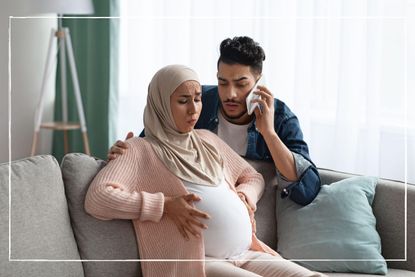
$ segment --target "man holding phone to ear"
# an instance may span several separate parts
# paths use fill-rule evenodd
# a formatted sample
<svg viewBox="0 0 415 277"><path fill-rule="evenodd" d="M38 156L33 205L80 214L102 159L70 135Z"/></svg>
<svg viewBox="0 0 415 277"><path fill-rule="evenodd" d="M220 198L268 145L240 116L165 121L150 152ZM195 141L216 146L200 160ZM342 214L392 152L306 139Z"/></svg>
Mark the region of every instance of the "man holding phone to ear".
<svg viewBox="0 0 415 277"><path fill-rule="evenodd" d="M208 129L215 133L227 143L240 155L248 159L269 161L274 163L277 171L279 185L283 187L281 197L289 196L292 200L301 205L308 205L318 194L321 184L317 169L310 159L307 145L303 139L303 135L297 118L283 102L275 98L269 89L264 86L258 85L255 93L258 97L251 102L260 104L252 114L248 114L246 98L261 76L262 72L262 65L265 58L265 53L261 46L249 37L244 36L225 39L220 46L220 55L217 65L218 70L217 74L218 86L203 86L202 102L203 108L195 128ZM108 158L112 159L123 152L126 147L125 142L118 141L110 150ZM126 138L133 136L130 132Z"/></svg>

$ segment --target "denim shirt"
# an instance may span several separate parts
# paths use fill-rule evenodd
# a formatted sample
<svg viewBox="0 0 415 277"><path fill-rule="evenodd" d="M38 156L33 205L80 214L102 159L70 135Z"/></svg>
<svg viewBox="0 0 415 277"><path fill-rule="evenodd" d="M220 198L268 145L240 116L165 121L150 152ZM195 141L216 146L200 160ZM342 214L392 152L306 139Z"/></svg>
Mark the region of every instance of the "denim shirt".
<svg viewBox="0 0 415 277"><path fill-rule="evenodd" d="M303 134L300 127L298 119L292 111L280 100L274 98L274 105L275 109L274 116L274 127L277 134L282 141L293 153L294 158L296 162L297 172L299 176L299 180L293 183L289 183L282 191L280 196L284 198L288 196L295 202L302 205L306 205L312 202L318 193L321 185L320 178L317 169L309 157L308 147L306 143L303 139ZM202 98L203 108L195 129L208 129L215 133L219 123L218 114L220 103L217 86L202 86ZM262 135L256 129L255 117L252 123L248 130L248 146L245 158L256 160L261 160L273 162L271 154Z"/></svg>

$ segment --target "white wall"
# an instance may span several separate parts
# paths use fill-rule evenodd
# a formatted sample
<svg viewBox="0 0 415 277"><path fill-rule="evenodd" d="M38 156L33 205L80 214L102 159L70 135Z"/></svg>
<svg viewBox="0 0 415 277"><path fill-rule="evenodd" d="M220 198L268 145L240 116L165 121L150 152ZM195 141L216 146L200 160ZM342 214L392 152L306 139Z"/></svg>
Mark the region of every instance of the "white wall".
<svg viewBox="0 0 415 277"><path fill-rule="evenodd" d="M11 87L11 160L19 159L30 155L32 141L35 109L39 96L51 28L56 28L56 19L11 19L11 64L12 68L11 73L12 78ZM8 101L8 69L9 15L22 16L31 15L24 10L23 0L12 1L0 0L0 7L0 162L7 162L9 158L8 136L9 112ZM46 103L44 113L44 120L51 120L53 108L54 90L54 77L51 75L46 92ZM42 130L37 153L50 153L51 147L51 131Z"/></svg>
<svg viewBox="0 0 415 277"><path fill-rule="evenodd" d="M415 46L415 0L408 0L407 21L407 51L408 57L407 64L408 68L407 85L407 90L409 102L407 105L408 111L413 110L414 108L414 104L412 99L415 99L413 95L415 94L415 50L414 52ZM407 172L415 170L415 148L413 145L409 145L407 151L408 159L407 168ZM415 120L413 117L408 117L408 120Z"/></svg>

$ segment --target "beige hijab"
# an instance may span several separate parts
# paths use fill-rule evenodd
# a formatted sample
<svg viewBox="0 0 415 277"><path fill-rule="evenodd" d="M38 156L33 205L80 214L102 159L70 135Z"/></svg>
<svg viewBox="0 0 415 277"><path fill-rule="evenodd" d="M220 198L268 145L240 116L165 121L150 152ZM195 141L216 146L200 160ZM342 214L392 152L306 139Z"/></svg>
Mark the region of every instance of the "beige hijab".
<svg viewBox="0 0 415 277"><path fill-rule="evenodd" d="M195 71L183 65L169 65L159 70L154 76L149 85L148 91L147 104L145 108L144 115L145 136L152 144L152 146L158 156L168 169L175 175L180 178L193 183L211 186L217 185L223 176L223 162L219 153L216 148L201 139L195 131L184 133L178 133L171 111L170 102L170 97L177 87L186 81L193 80L199 82L199 79Z"/></svg>

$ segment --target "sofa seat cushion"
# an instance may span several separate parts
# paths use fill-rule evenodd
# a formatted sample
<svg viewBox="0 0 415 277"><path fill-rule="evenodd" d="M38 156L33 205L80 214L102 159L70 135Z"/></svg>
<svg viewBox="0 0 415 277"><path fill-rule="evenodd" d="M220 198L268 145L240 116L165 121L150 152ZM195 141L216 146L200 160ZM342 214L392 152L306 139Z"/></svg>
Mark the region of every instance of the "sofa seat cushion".
<svg viewBox="0 0 415 277"><path fill-rule="evenodd" d="M80 153L73 153L66 155L63 159L61 166L68 204L74 232L78 245L80 255L83 260L105 260L105 262L84 262L85 276L97 276L104 277L108 276L139 277L141 273L139 262L117 262L109 260L137 260L139 257L135 233L131 220L116 220L104 221L96 219L85 212L84 207L85 196L90 183L95 176L105 164L105 162Z"/></svg>
<svg viewBox="0 0 415 277"><path fill-rule="evenodd" d="M389 268L387 273L384 277L414 277L415 275L414 271L410 271L399 269L395 269ZM379 275L372 274L344 273L325 273L330 277L379 277Z"/></svg>
<svg viewBox="0 0 415 277"><path fill-rule="evenodd" d="M81 262L68 262L58 261L54 262L37 260L80 260L70 221L60 168L56 160L51 156L33 156L10 163L11 175L10 184L11 190L10 209L10 223L9 219L9 163L0 164L0 264L1 276L41 276L46 277L51 276L84 276ZM11 224L10 243L10 258L15 261L9 261L9 223Z"/></svg>
<svg viewBox="0 0 415 277"><path fill-rule="evenodd" d="M381 244L380 237L376 230L376 219L373 214L371 205L374 198L377 179L370 177L353 177L328 185L323 185L318 195L314 201L305 207L299 206L287 198L278 203L278 235L279 241L278 250L285 258L294 259L300 259L299 263L315 271L336 272L356 272L378 274L385 274L387 270L386 262L381 254Z"/></svg>

